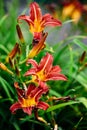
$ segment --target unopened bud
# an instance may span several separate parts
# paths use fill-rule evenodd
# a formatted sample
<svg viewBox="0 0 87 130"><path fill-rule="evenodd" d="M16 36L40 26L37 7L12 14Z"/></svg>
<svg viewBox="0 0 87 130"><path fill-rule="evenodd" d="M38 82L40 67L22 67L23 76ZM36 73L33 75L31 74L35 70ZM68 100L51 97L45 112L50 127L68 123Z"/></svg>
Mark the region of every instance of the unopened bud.
<svg viewBox="0 0 87 130"><path fill-rule="evenodd" d="M8 72L8 73L13 74L13 72L6 67L7 66L2 63L0 63L0 69L1 69Z"/></svg>
<svg viewBox="0 0 87 130"><path fill-rule="evenodd" d="M79 60L79 61L81 64L84 60L86 55L86 51L84 51L81 56Z"/></svg>
<svg viewBox="0 0 87 130"><path fill-rule="evenodd" d="M19 77L20 73L20 72L17 66L16 65L15 70L16 73Z"/></svg>
<svg viewBox="0 0 87 130"><path fill-rule="evenodd" d="M8 63L10 57L11 60L12 59L14 58L17 53L19 48L19 44L17 42L12 50L9 54L6 60Z"/></svg>
<svg viewBox="0 0 87 130"><path fill-rule="evenodd" d="M9 59L9 63L12 68L14 67L13 63L10 57Z"/></svg>
<svg viewBox="0 0 87 130"><path fill-rule="evenodd" d="M21 42L21 43L25 43L24 40L24 39L20 26L19 27L18 23L16 27L18 36Z"/></svg>

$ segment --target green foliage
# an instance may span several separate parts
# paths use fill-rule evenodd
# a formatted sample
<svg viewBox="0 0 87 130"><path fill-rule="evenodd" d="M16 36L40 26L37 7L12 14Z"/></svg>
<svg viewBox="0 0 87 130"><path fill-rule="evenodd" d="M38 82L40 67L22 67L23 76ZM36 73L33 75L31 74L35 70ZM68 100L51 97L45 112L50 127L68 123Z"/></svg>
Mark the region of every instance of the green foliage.
<svg viewBox="0 0 87 130"><path fill-rule="evenodd" d="M47 46L44 51L40 52L36 58L37 62L40 61L43 54L49 51L49 52L53 54L54 58L54 60L53 64L56 65L60 65L62 69L62 73L66 75L68 77L67 81L51 81L47 82L50 87L49 96L52 97L52 96L61 97L70 96L75 99L72 101L58 101L52 102L51 101L50 106L46 112L44 112L40 110L39 113L42 117L47 120L50 124L46 125L34 119L34 115L29 116L23 113L24 112L20 110L14 115L12 115L9 109L12 104L17 98L17 96L13 85L16 78L15 76L10 76L7 72L3 72L3 70L0 70L0 123L0 130L4 129L5 130L22 130L27 129L34 130L39 129L46 130L50 130L53 126L53 121L57 123L59 128L59 130L86 130L87 128L87 53L83 60L80 64L79 58L80 59L81 57L83 52L85 51L87 52L87 46L83 41L84 37L87 40L86 36L80 35L72 35L74 36L69 36L63 40L59 42L55 41L56 44L51 46L47 42ZM0 7L0 38L0 62L4 62L5 63L7 55L12 49L15 44L18 39L16 30L17 18L18 14L19 6L18 0L13 0L11 4L9 3L8 2L7 7L8 11L7 14L3 8L4 3L3 0L1 0ZM31 45L32 37L30 33L25 31L24 35L27 35L27 38L25 39L27 44L27 49ZM24 74L25 70L24 64L19 64L22 69L22 74ZM22 81L25 80L24 77L19 77L18 81ZM26 50L26 56L27 54L29 50ZM21 26L22 30L24 27ZM27 28L26 26L25 24L25 29ZM65 23L68 24L68 21ZM54 30L54 34L55 36L55 32ZM61 31L61 26L60 29Z"/></svg>

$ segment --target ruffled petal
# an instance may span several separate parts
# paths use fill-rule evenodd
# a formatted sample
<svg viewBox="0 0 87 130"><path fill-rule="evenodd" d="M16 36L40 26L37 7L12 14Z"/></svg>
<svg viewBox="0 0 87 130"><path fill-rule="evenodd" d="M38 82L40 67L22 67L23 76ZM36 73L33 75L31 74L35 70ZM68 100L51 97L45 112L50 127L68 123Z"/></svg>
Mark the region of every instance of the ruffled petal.
<svg viewBox="0 0 87 130"><path fill-rule="evenodd" d="M50 107L49 106L47 103L40 101L37 106L37 108L41 109L46 110Z"/></svg>
<svg viewBox="0 0 87 130"><path fill-rule="evenodd" d="M10 108L11 112L14 113L17 109L21 109L22 108L21 105L21 103L20 105L17 101L17 103L14 103Z"/></svg>

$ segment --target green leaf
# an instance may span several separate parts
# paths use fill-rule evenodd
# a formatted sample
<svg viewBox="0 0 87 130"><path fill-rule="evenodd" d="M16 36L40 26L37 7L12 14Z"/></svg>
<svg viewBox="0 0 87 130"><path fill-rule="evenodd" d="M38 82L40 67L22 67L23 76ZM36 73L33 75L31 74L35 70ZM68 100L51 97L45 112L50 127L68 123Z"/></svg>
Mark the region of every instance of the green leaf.
<svg viewBox="0 0 87 130"><path fill-rule="evenodd" d="M9 87L10 88L9 84L0 76L0 82L2 85L2 86L6 93L9 98L11 98L10 92L8 88Z"/></svg>
<svg viewBox="0 0 87 130"><path fill-rule="evenodd" d="M0 20L0 26L2 26L3 22L4 22L8 15L4 15Z"/></svg>
<svg viewBox="0 0 87 130"><path fill-rule="evenodd" d="M49 93L52 95L56 96L57 97L61 97L61 95L57 92L54 90L50 89Z"/></svg>
<svg viewBox="0 0 87 130"><path fill-rule="evenodd" d="M74 101L69 101L71 102L67 102L56 105L49 107L46 112L50 112L57 109L64 107L68 105L76 104L80 102Z"/></svg>
<svg viewBox="0 0 87 130"><path fill-rule="evenodd" d="M0 44L0 49L2 49L7 55L9 52L8 50L4 45Z"/></svg>
<svg viewBox="0 0 87 130"><path fill-rule="evenodd" d="M77 39L72 40L74 41L74 43L84 50L87 51L87 45L86 45Z"/></svg>
<svg viewBox="0 0 87 130"><path fill-rule="evenodd" d="M78 98L79 101L87 108L87 98L83 97Z"/></svg>
<svg viewBox="0 0 87 130"><path fill-rule="evenodd" d="M9 101L13 102L13 99L9 98L3 99L4 98L0 98L0 102L4 102Z"/></svg>

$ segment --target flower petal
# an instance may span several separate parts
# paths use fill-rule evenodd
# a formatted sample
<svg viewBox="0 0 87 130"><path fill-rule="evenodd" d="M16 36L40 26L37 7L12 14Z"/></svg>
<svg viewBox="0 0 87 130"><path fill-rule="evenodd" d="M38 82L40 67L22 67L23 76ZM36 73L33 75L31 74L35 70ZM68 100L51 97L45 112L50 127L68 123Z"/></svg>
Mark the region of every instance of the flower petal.
<svg viewBox="0 0 87 130"><path fill-rule="evenodd" d="M45 94L46 93L49 91L49 87L46 85L47 84L41 81L39 81L39 88L40 86L43 90Z"/></svg>
<svg viewBox="0 0 87 130"><path fill-rule="evenodd" d="M37 106L37 108L41 109L46 110L50 107L49 106L47 103L40 101Z"/></svg>
<svg viewBox="0 0 87 130"><path fill-rule="evenodd" d="M57 66L53 66L51 70L51 73L56 72L57 73L61 72L61 68L60 67L56 65Z"/></svg>
<svg viewBox="0 0 87 130"><path fill-rule="evenodd" d="M36 73L36 69L34 68L32 68L28 70L24 75L24 76L35 75Z"/></svg>
<svg viewBox="0 0 87 130"><path fill-rule="evenodd" d="M32 59L28 59L30 60L27 60L27 64L31 64L36 68L38 68L38 65L36 61Z"/></svg>
<svg viewBox="0 0 87 130"><path fill-rule="evenodd" d="M44 24L44 26L61 26L62 24L59 20L52 18L54 19L47 19Z"/></svg>
<svg viewBox="0 0 87 130"><path fill-rule="evenodd" d="M42 19L42 15L41 10L39 6L36 2L32 2L30 5L30 18L32 21L37 20L37 21Z"/></svg>
<svg viewBox="0 0 87 130"><path fill-rule="evenodd" d="M46 82L48 80L67 80L66 76L62 74L59 74L55 72L53 73L49 73L46 78Z"/></svg>
<svg viewBox="0 0 87 130"><path fill-rule="evenodd" d="M40 62L39 67L39 72L42 68L45 72L45 73L49 72L52 67L53 58L52 55L51 56L48 52L42 59Z"/></svg>
<svg viewBox="0 0 87 130"><path fill-rule="evenodd" d="M34 84L30 84L28 87L27 92L26 96L27 94L27 96L30 95L31 92L36 88Z"/></svg>
<svg viewBox="0 0 87 130"><path fill-rule="evenodd" d="M33 26L34 24L32 20L31 20L29 16L25 15L20 15L18 18L18 23L20 19L21 20L25 20L29 25L31 23Z"/></svg>
<svg viewBox="0 0 87 130"><path fill-rule="evenodd" d="M49 26L47 25L54 26L61 26L62 25L61 21L58 20L54 18L49 14L44 14L46 15L43 15L42 21L46 21L42 24L45 26Z"/></svg>
<svg viewBox="0 0 87 130"><path fill-rule="evenodd" d="M20 105L17 101L17 103L14 103L10 108L11 112L14 113L17 109L21 109L22 108L21 105L21 103Z"/></svg>
<svg viewBox="0 0 87 130"><path fill-rule="evenodd" d="M25 91L19 87L18 82L15 82L14 85L17 91L18 98L19 102L22 102L23 100L24 95L25 97Z"/></svg>
<svg viewBox="0 0 87 130"><path fill-rule="evenodd" d="M43 15L42 20L42 21L53 18L48 12L47 14Z"/></svg>
<svg viewBox="0 0 87 130"><path fill-rule="evenodd" d="M31 107L25 107L27 108L23 108L23 111L29 115L31 115L32 111L33 108Z"/></svg>
<svg viewBox="0 0 87 130"><path fill-rule="evenodd" d="M34 90L34 92L33 90L30 96L31 98L35 98L36 103L37 102L44 92L42 88L38 87L37 86Z"/></svg>

